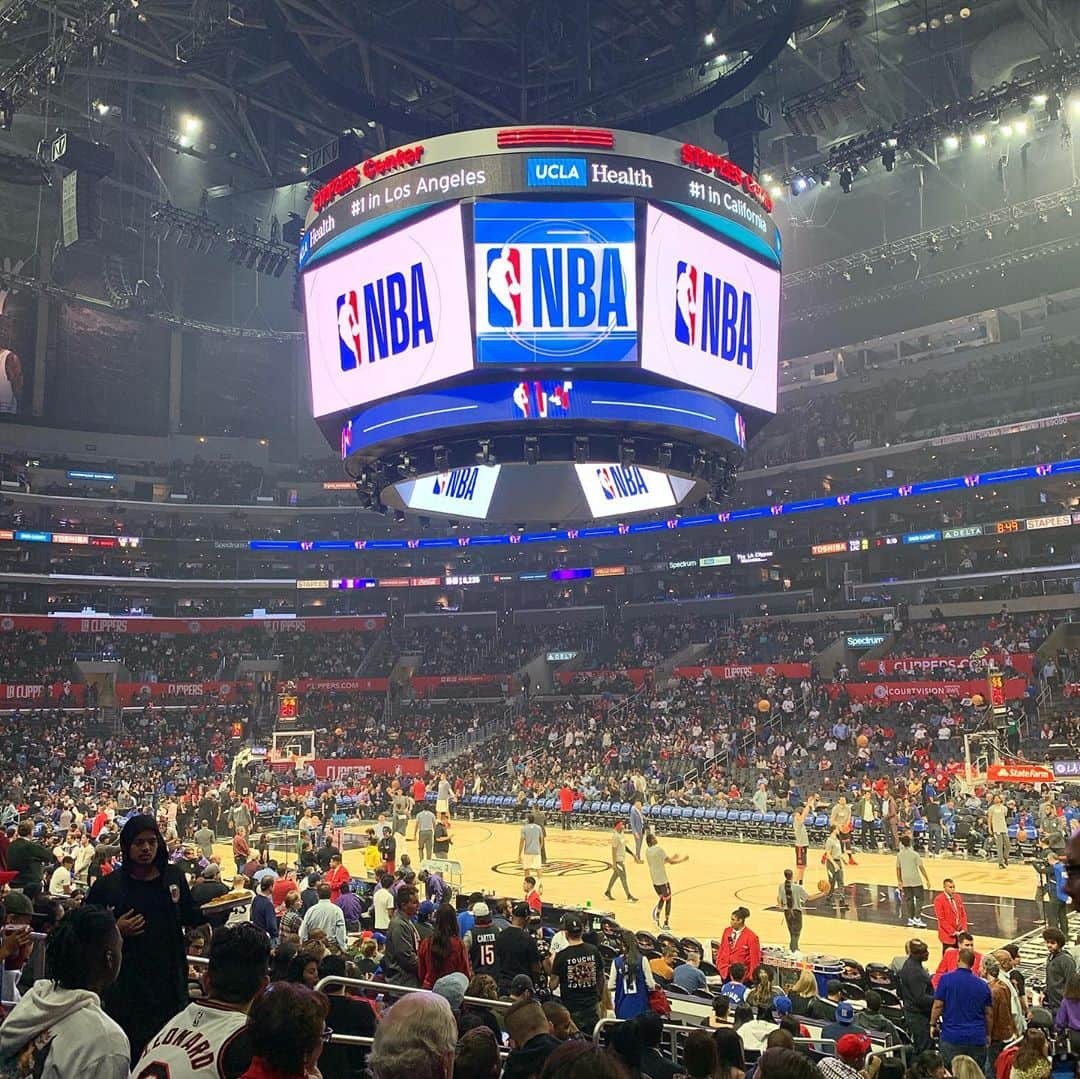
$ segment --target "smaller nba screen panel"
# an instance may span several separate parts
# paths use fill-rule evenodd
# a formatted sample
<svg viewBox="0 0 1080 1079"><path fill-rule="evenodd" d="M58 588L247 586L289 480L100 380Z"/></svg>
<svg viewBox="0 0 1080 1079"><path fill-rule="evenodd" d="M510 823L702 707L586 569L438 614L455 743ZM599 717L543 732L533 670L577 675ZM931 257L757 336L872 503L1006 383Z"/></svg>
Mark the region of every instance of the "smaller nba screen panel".
<svg viewBox="0 0 1080 1079"><path fill-rule="evenodd" d="M650 205L646 217L644 304L642 332L642 370L772 413L777 411L779 326L781 277L778 269L763 265L721 241Z"/></svg>
<svg viewBox="0 0 1080 1079"><path fill-rule="evenodd" d="M666 474L645 468L607 463L575 464L577 477L593 518L658 510L672 506L676 502L670 480Z"/></svg>
<svg viewBox="0 0 1080 1079"><path fill-rule="evenodd" d="M487 515L500 472L501 465L489 466L474 466L438 473L399 484L397 490L406 507L413 510L482 519Z"/></svg>
<svg viewBox="0 0 1080 1079"><path fill-rule="evenodd" d="M460 209L455 206L308 271L303 277L307 344L314 416L321 417L458 375L473 368L467 280Z"/></svg>
<svg viewBox="0 0 1080 1079"><path fill-rule="evenodd" d="M635 363L638 337L634 205L630 202L575 202L501 201L477 203L474 208L475 278L477 360L479 364Z"/></svg>

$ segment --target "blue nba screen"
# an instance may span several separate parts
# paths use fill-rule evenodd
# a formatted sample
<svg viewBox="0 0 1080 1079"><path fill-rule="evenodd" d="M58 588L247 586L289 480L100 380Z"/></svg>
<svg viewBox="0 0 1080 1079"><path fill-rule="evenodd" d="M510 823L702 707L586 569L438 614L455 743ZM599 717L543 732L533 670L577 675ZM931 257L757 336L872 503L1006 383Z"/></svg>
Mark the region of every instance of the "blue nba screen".
<svg viewBox="0 0 1080 1079"><path fill-rule="evenodd" d="M474 261L478 363L527 365L569 363L635 363L638 357L638 332L634 205L630 202L572 202L503 201L476 203L474 210Z"/></svg>

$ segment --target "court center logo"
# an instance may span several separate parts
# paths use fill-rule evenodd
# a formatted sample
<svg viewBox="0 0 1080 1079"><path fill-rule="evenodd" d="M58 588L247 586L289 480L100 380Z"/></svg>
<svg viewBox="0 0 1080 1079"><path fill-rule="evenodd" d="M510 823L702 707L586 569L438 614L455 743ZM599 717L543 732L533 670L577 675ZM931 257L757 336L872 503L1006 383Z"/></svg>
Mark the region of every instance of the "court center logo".
<svg viewBox="0 0 1080 1079"><path fill-rule="evenodd" d="M542 870L543 876L548 877L556 876L561 877L596 875L610 871L610 863L599 859L554 859L545 863ZM521 877L525 872L519 862L515 860L501 862L491 867L492 871L500 875Z"/></svg>

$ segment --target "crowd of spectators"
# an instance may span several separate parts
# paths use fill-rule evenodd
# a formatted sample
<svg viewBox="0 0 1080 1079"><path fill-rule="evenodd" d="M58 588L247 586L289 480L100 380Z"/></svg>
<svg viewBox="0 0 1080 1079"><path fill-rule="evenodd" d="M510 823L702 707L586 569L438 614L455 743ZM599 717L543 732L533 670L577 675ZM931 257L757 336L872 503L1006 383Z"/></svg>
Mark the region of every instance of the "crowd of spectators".
<svg viewBox="0 0 1080 1079"><path fill-rule="evenodd" d="M826 388L811 395L802 392L784 396L779 414L752 446L746 467L768 467L845 453L861 447L873 447L1005 422L1041 404L1040 384L1075 375L1075 347L1069 343L1054 342L1023 352L975 358L959 369L910 368L903 377L877 381L869 386L853 379L843 380L843 393ZM941 414L935 407L959 398L968 403L961 416ZM1044 411L1052 411L1056 401L1051 390Z"/></svg>

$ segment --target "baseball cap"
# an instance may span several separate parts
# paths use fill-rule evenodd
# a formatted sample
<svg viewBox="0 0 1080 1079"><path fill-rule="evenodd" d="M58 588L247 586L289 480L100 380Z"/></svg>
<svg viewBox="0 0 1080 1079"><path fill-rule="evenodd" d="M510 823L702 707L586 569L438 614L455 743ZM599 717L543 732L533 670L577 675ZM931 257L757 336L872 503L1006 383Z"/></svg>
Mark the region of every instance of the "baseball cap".
<svg viewBox="0 0 1080 1079"><path fill-rule="evenodd" d="M837 1056L846 1059L856 1059L866 1055L873 1046L868 1035L849 1033L841 1036L836 1043Z"/></svg>
<svg viewBox="0 0 1080 1079"><path fill-rule="evenodd" d="M781 995L774 998L773 1007L775 1012L782 1015L786 1015L792 1012L793 1005L791 999L785 995Z"/></svg>
<svg viewBox="0 0 1080 1079"><path fill-rule="evenodd" d="M34 907L31 899L21 892L9 892L3 899L4 912L8 916L25 916L34 914Z"/></svg>
<svg viewBox="0 0 1080 1079"><path fill-rule="evenodd" d="M427 919L434 913L437 908L436 904L428 899L420 903L418 910L418 918L422 921Z"/></svg>
<svg viewBox="0 0 1080 1079"><path fill-rule="evenodd" d="M200 875L204 878L217 878L220 874L220 867L214 863L210 863L201 870Z"/></svg>
<svg viewBox="0 0 1080 1079"><path fill-rule="evenodd" d="M492 915L488 906L485 902L474 903L471 909L471 912L475 918L487 918Z"/></svg>
<svg viewBox="0 0 1080 1079"><path fill-rule="evenodd" d="M836 1022L844 1024L849 1024L853 1022L855 1013L853 1005L849 1002L845 1001L837 1005L835 1014Z"/></svg>
<svg viewBox="0 0 1080 1079"><path fill-rule="evenodd" d="M827 981L826 990L828 995L843 993L843 983L837 979L830 979Z"/></svg>
<svg viewBox="0 0 1080 1079"><path fill-rule="evenodd" d="M530 918L530 908L528 904L523 902L519 902L514 905L512 909L512 914L514 918Z"/></svg>
<svg viewBox="0 0 1080 1079"><path fill-rule="evenodd" d="M583 921L580 915L573 913L567 913L562 920L562 926L565 932L582 932L584 927Z"/></svg>
<svg viewBox="0 0 1080 1079"><path fill-rule="evenodd" d="M534 985L531 978L527 975L523 974L518 974L513 978L510 988L510 992L512 996L519 996L527 992L530 993L534 992Z"/></svg>

